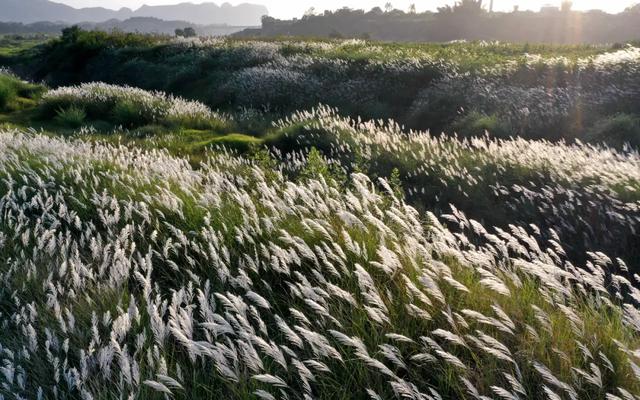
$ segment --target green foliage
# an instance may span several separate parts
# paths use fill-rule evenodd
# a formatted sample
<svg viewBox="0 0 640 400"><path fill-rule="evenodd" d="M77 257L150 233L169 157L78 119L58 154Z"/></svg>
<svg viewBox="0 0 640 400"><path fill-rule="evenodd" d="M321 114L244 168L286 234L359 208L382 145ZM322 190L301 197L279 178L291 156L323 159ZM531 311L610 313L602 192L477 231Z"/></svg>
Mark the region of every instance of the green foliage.
<svg viewBox="0 0 640 400"><path fill-rule="evenodd" d="M622 147L626 144L636 148L640 147L640 116L621 113L600 120L587 132L586 137L587 140L594 143L607 143L617 147Z"/></svg>
<svg viewBox="0 0 640 400"><path fill-rule="evenodd" d="M51 84L55 85L82 82L81 77L87 66L89 61L108 49L124 48L142 50L164 42L166 38L161 36L119 32L85 31L75 26L65 29L60 37L49 42L39 48L36 56L30 55L23 60L30 64L31 75L36 79L52 78L49 73L53 70L57 71L55 79L49 79Z"/></svg>
<svg viewBox="0 0 640 400"><path fill-rule="evenodd" d="M15 99L16 95L15 91L12 85L11 85L5 80L0 76L0 111L3 111L7 107L9 103Z"/></svg>
<svg viewBox="0 0 640 400"><path fill-rule="evenodd" d="M493 137L502 138L506 138L510 136L515 136L516 133L509 124L505 122L497 115L488 115L473 111L462 116L454 122L452 127L453 131L462 136L467 137L475 137L482 136L486 133Z"/></svg>
<svg viewBox="0 0 640 400"><path fill-rule="evenodd" d="M229 134L214 138L209 141L208 144L213 147L230 149L241 152L246 152L251 150L255 146L259 145L262 142L257 138L255 137L237 133Z"/></svg>
<svg viewBox="0 0 640 400"><path fill-rule="evenodd" d="M308 153L306 162L305 166L300 175L302 179L317 179L318 177L322 177L326 179L330 177L330 172L329 167L326 161L323 157L321 153L313 146Z"/></svg>
<svg viewBox="0 0 640 400"><path fill-rule="evenodd" d="M233 124L220 118L202 115L172 115L165 118L160 122L167 127L171 128L182 129L206 130L220 132L231 132L233 129Z"/></svg>
<svg viewBox="0 0 640 400"><path fill-rule="evenodd" d="M307 155L306 164L299 174L299 178L304 181L306 180L317 179L321 177L326 181L332 181L340 183L340 182L344 183L346 180L344 173L337 164L330 164L327 160L317 148L312 147Z"/></svg>
<svg viewBox="0 0 640 400"><path fill-rule="evenodd" d="M66 109L62 109L58 110L56 114L55 121L62 126L70 128L77 128L81 127L84 123L86 119L86 112L81 108L72 106Z"/></svg>
<svg viewBox="0 0 640 400"><path fill-rule="evenodd" d="M116 103L112 110L113 121L117 124L127 128L131 128L146 125L152 122L152 116L144 112L140 105L133 101L125 100Z"/></svg>
<svg viewBox="0 0 640 400"><path fill-rule="evenodd" d="M8 73L4 73L0 68L0 111L13 111L21 109L23 106L31 101L36 100L46 89L42 86L29 83L21 80L15 76Z"/></svg>
<svg viewBox="0 0 640 400"><path fill-rule="evenodd" d="M10 35L0 35L0 65L7 63L8 64L14 58L18 58L24 55L35 47L44 43L47 39L45 35L30 35L26 36Z"/></svg>
<svg viewBox="0 0 640 400"><path fill-rule="evenodd" d="M178 37L192 38L197 36L197 34L194 28L192 27L187 27L183 29L179 29L179 28L175 30L175 35Z"/></svg>
<svg viewBox="0 0 640 400"><path fill-rule="evenodd" d="M395 197L401 200L405 200L405 195L403 187L401 174L399 168L393 168L392 172L389 178L389 183L394 193Z"/></svg>
<svg viewBox="0 0 640 400"><path fill-rule="evenodd" d="M265 179L269 182L273 182L277 180L278 176L277 172L279 167L278 162L272 155L266 147L254 146L248 154L248 158L254 162L262 171L265 175Z"/></svg>

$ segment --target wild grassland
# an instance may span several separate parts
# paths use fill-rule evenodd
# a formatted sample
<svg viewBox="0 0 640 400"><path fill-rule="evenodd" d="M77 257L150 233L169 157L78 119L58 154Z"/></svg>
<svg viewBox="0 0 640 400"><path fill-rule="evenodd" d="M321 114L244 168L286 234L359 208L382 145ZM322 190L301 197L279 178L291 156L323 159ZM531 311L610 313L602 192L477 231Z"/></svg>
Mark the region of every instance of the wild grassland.
<svg viewBox="0 0 640 400"><path fill-rule="evenodd" d="M346 118L328 105L293 113L269 125L271 114L249 109L219 112L200 102L132 87L90 83L50 90L2 73L15 94L0 115L0 302L0 399L161 399L490 399L635 399L640 397L640 259L638 237L640 218L640 154L626 145L617 150L603 145L482 137L460 138L404 129L397 123Z"/></svg>
<svg viewBox="0 0 640 400"><path fill-rule="evenodd" d="M338 108L346 117L370 119L392 119L410 129L473 136L486 127L497 137L521 136L525 138L608 141L611 134L598 135L596 131L615 124L616 115L622 113L633 119L640 115L637 99L640 95L638 49L632 45L602 46L553 46L478 42L438 44L391 44L352 40L339 41L283 39L266 41L223 39L172 40L168 38L86 32L76 30L23 55L13 56L10 63L34 81L44 80L53 87L99 81L161 91L201 102L212 108L235 114L240 109L256 109L279 118L323 104ZM634 126L623 140L630 141L640 134ZM620 140L611 139L610 145L619 145Z"/></svg>
<svg viewBox="0 0 640 400"><path fill-rule="evenodd" d="M638 319L635 307L620 300L639 296L624 265L594 253L585 270L565 262L560 243L547 248L541 235L516 228L496 236L457 212L452 216L465 230L454 236L431 214L419 214L388 189L380 192L364 174L352 174L346 187L324 177L306 178L309 161L301 158L265 171L259 162L237 156L213 155L199 170L160 151L151 152L29 135L13 131L0 135L2 150L2 278L5 285L1 291L4 394L8 396L77 398L159 397L192 398L304 398L476 397L482 395L576 398L610 398L640 391L635 371ZM289 180L280 170L299 170L301 179Z"/></svg>
<svg viewBox="0 0 640 400"><path fill-rule="evenodd" d="M0 60L4 58L8 58L19 55L24 52L44 43L46 41L41 38L25 36L27 37L12 35L0 35Z"/></svg>

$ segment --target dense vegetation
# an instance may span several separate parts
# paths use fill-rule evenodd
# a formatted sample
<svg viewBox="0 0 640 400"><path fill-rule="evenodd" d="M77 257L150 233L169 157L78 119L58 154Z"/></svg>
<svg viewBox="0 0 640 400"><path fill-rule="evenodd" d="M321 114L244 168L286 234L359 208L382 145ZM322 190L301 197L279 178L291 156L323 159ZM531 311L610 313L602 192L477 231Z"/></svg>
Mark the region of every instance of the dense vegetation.
<svg viewBox="0 0 640 400"><path fill-rule="evenodd" d="M21 80L9 72L0 68L0 112L15 111L35 104L34 100L46 90L42 86L28 83Z"/></svg>
<svg viewBox="0 0 640 400"><path fill-rule="evenodd" d="M455 40L477 40L566 44L609 43L621 42L640 38L640 6L631 7L624 12L614 15L598 10L583 12L571 11L569 2L565 2L564 9L548 7L546 11L538 12L515 10L511 12L488 12L478 0L457 1L457 6L440 8L439 12L416 13L414 8L410 10L400 10L389 7L384 10L376 7L369 11L345 8L321 13L311 9L303 18L291 20L280 20L270 17L264 17L260 29L247 29L237 35L244 37L276 37L283 36L337 38L362 38L387 41L414 42L445 42ZM483 1L486 6L490 1Z"/></svg>
<svg viewBox="0 0 640 400"><path fill-rule="evenodd" d="M69 29L60 40L10 59L19 67L28 60L47 60L30 71L46 75L53 88L25 82L7 71L0 72L0 98L5 98L0 117L0 399L221 399L582 399L631 400L640 397L640 236L640 156L629 142L637 137L638 49L529 47L539 58L517 55L524 49L514 45L375 45L355 42L227 41L174 43L165 38L95 34ZM344 116L358 112L390 116L411 88L438 99L447 99L457 111L450 122L469 137L410 131L392 121L370 121ZM584 125L574 136L615 143L618 149L601 144L493 137L498 123L519 121L514 110L531 106L529 122L539 124L564 113L579 86ZM121 76L127 69L106 56L158 69L141 75ZM561 138L554 121L539 125L536 137ZM379 109L365 109L355 96L378 93ZM189 61L202 73L200 80L174 73ZM382 78L390 76L402 92L382 97ZM552 86L535 86L555 78L554 102L538 104ZM354 82L359 71L362 81L332 93L328 82ZM322 98L338 101L347 111L315 105ZM105 74L103 80L132 86L88 82L94 74ZM115 70L96 70L99 59ZM477 86L482 84L489 97L483 99Z"/></svg>
<svg viewBox="0 0 640 400"><path fill-rule="evenodd" d="M581 46L512 45L495 43L416 44L404 45L354 41L295 41L179 40L130 34L108 34L68 29L62 37L24 56L11 58L13 69L38 81L44 80L53 86L99 81L159 90L200 101L215 109L236 112L240 109L264 110L276 120L300 109L308 109L320 104L336 107L345 115L367 119L393 119L408 129L455 132L463 136L481 136L486 129L494 137L519 136L529 138L560 139L605 142L618 146L625 141L637 143L639 132L634 121L640 113L640 62L640 50L632 45L619 48ZM626 130L616 133L615 127L623 123Z"/></svg>
<svg viewBox="0 0 640 400"><path fill-rule="evenodd" d="M204 36L219 36L232 34L240 31L244 28L225 25L199 25L184 21L166 20L150 17L135 17L122 20L117 19L113 19L102 22L91 23L85 22L77 25L87 30L149 33L158 34L168 34L173 35L177 29L191 28L198 34ZM0 34L30 36L58 36L62 30L71 26L72 24L44 22L39 22L27 24L12 22L0 22Z"/></svg>

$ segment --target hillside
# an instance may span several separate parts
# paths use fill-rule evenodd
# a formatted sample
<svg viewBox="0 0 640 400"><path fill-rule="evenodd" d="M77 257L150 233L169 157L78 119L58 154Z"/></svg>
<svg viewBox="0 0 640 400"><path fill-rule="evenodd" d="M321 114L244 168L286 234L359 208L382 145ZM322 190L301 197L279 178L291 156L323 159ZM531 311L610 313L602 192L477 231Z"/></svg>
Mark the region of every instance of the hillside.
<svg viewBox="0 0 640 400"><path fill-rule="evenodd" d="M37 49L23 58L17 56L5 61L13 68L36 81L44 80L53 86L68 85L94 81L130 85L196 99L215 109L257 109L278 117L322 104L338 108L343 115L368 119L393 119L408 129L455 133L466 137L483 135L487 129L492 137L507 138L513 136L536 139L601 142L622 148L625 142L640 145L640 130L638 126L640 86L640 49L633 45L601 46L569 46L521 45L482 42L442 44L395 44L363 41L243 40L196 39L187 41L145 36L78 32L61 38Z"/></svg>
<svg viewBox="0 0 640 400"><path fill-rule="evenodd" d="M124 8L116 11L103 8L87 8L79 9L46 0L0 0L0 21L11 22L31 23L41 21L72 23L98 23L113 19L120 20L141 17L149 17L167 20L179 20L202 25L223 24L237 26L256 26L260 24L261 17L268 14L268 10L263 6L248 4L241 4L237 6L232 6L227 3L220 6L213 3L194 4L185 3L169 6L144 6L136 10Z"/></svg>
<svg viewBox="0 0 640 400"><path fill-rule="evenodd" d="M561 45L475 42L399 44L363 40L191 38L84 30L69 26L56 38L0 36L0 399L99 400L640 400L640 46L636 43L605 45Z"/></svg>
<svg viewBox="0 0 640 400"><path fill-rule="evenodd" d="M637 257L616 258L624 230L637 231L640 208L640 155L600 146L511 139L434 137L427 132L404 133L397 124L345 119L328 107L297 111L255 134L241 134L259 118L258 112L217 113L202 103L130 87L94 83L51 89L22 81L6 71L0 73L0 321L0 395L6 398L273 399L584 399L628 400L640 395L640 320ZM504 225L467 216L479 202L489 206L487 216L505 213ZM610 245L592 243L604 234Z"/></svg>

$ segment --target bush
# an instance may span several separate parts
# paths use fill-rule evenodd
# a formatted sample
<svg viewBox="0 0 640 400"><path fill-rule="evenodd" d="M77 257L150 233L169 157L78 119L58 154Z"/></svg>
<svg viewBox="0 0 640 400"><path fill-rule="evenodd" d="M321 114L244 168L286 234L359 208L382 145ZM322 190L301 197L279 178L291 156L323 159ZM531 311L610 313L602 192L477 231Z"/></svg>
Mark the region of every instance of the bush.
<svg viewBox="0 0 640 400"><path fill-rule="evenodd" d="M152 122L149 115L143 112L139 104L132 101L120 101L115 104L112 113L114 122L125 127L136 127L146 125Z"/></svg>
<svg viewBox="0 0 640 400"><path fill-rule="evenodd" d="M476 112L470 112L454 122L453 127L454 131L464 137L472 137L481 136L488 132L491 137L506 138L515 134L508 123L504 121L498 116L494 114L490 115Z"/></svg>
<svg viewBox="0 0 640 400"><path fill-rule="evenodd" d="M44 86L34 84L23 81L11 73L0 68L0 111L20 109L22 105L26 104L40 96L45 90Z"/></svg>
<svg viewBox="0 0 640 400"><path fill-rule="evenodd" d="M8 105L16 96L14 88L2 79L0 77L0 111L5 110Z"/></svg>
<svg viewBox="0 0 640 400"><path fill-rule="evenodd" d="M587 133L586 138L589 142L598 143L606 143L614 147L622 147L626 144L636 147L640 146L640 116L621 113L616 115L604 118L598 121Z"/></svg>
<svg viewBox="0 0 640 400"><path fill-rule="evenodd" d="M71 128L77 128L81 127L84 123L86 119L86 112L81 108L72 106L66 109L62 109L58 110L55 119L57 123L63 126Z"/></svg>

